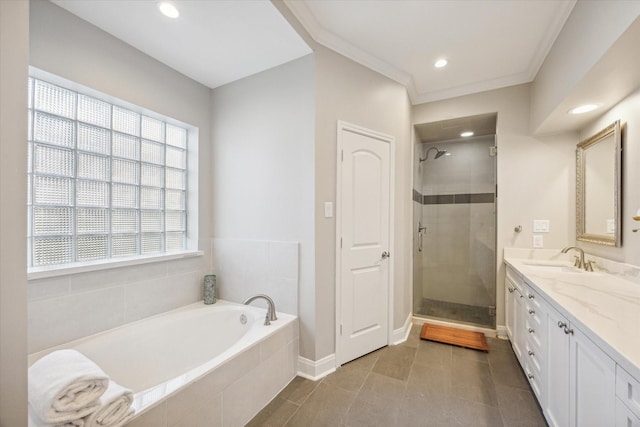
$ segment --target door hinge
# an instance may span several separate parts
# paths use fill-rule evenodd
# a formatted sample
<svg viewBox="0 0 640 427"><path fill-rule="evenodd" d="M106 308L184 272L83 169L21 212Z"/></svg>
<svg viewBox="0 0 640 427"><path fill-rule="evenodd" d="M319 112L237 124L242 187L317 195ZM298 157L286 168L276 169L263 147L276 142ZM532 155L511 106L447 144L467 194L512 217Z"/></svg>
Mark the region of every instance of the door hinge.
<svg viewBox="0 0 640 427"><path fill-rule="evenodd" d="M492 146L490 147L489 148L489 153L491 157L495 157L497 154L497 146Z"/></svg>
<svg viewBox="0 0 640 427"><path fill-rule="evenodd" d="M340 335L342 335L343 331L343 326L344 325L340 324Z"/></svg>
<svg viewBox="0 0 640 427"><path fill-rule="evenodd" d="M341 150L341 160L343 163L344 159L344 150Z"/></svg>
<svg viewBox="0 0 640 427"><path fill-rule="evenodd" d="M344 239L340 238L340 248L344 247L343 246L343 240Z"/></svg>

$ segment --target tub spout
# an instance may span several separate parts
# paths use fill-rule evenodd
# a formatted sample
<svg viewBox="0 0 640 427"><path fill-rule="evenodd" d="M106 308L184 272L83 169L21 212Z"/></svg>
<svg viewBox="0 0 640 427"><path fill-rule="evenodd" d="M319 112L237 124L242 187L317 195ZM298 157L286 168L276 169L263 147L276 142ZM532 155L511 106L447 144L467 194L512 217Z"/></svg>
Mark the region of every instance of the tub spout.
<svg viewBox="0 0 640 427"><path fill-rule="evenodd" d="M264 325L270 325L271 321L277 320L276 314L276 310L275 305L273 301L269 296L262 294L257 295L253 296L246 299L243 304L247 305L257 299L262 299L266 300L268 305L267 312Z"/></svg>

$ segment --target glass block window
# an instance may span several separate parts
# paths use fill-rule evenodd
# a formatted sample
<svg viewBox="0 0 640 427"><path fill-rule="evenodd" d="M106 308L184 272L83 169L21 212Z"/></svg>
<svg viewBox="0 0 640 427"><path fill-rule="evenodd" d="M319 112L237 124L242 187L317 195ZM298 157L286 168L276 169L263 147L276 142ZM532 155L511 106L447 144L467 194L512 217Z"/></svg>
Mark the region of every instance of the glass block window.
<svg viewBox="0 0 640 427"><path fill-rule="evenodd" d="M122 105L118 105L35 78L29 77L28 202L28 235L30 267L37 267L186 250L187 129Z"/></svg>

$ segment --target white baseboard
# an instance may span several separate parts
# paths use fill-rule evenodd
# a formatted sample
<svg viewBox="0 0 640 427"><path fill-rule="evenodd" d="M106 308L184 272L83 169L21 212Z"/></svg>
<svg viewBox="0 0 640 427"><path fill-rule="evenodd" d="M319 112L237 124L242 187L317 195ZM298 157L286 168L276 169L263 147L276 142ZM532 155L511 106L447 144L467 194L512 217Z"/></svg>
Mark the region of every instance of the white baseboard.
<svg viewBox="0 0 640 427"><path fill-rule="evenodd" d="M508 339L508 335L507 333L506 326L502 325L498 325L496 329L496 334L498 338L503 339Z"/></svg>
<svg viewBox="0 0 640 427"><path fill-rule="evenodd" d="M336 369L336 361L335 354L331 354L317 361L310 360L301 356L298 357L298 365L297 363L298 370L297 374L301 377L316 381L335 371Z"/></svg>
<svg viewBox="0 0 640 427"><path fill-rule="evenodd" d="M392 345L396 345L400 344L408 339L412 324L412 315L410 312L402 327L398 329L393 330L392 337L391 341Z"/></svg>

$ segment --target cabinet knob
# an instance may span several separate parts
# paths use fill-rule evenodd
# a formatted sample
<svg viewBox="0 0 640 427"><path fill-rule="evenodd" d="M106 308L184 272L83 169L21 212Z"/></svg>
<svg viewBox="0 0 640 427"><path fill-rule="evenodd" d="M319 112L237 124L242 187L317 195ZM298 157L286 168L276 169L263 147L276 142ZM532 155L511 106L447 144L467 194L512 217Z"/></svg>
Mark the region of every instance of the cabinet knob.
<svg viewBox="0 0 640 427"><path fill-rule="evenodd" d="M530 328L528 328L528 332L531 334L534 334L535 333L534 329Z"/></svg>
<svg viewBox="0 0 640 427"><path fill-rule="evenodd" d="M534 379L534 375L530 373L526 375L528 376L527 377L530 379Z"/></svg>
<svg viewBox="0 0 640 427"><path fill-rule="evenodd" d="M533 357L535 354L533 351L529 350L528 353L528 355Z"/></svg>
<svg viewBox="0 0 640 427"><path fill-rule="evenodd" d="M564 333L568 335L572 335L574 334L574 330L573 329L569 329L565 324L564 329Z"/></svg>
<svg viewBox="0 0 640 427"><path fill-rule="evenodd" d="M567 324L564 322L558 321L558 323L557 324L559 328L566 328Z"/></svg>
<svg viewBox="0 0 640 427"><path fill-rule="evenodd" d="M530 310L529 308L528 313L533 316L534 314L535 316L535 310L531 309Z"/></svg>
<svg viewBox="0 0 640 427"><path fill-rule="evenodd" d="M532 294L528 294L528 298L532 300L536 297Z"/></svg>
<svg viewBox="0 0 640 427"><path fill-rule="evenodd" d="M510 287L508 289L509 293L513 293L514 292L514 288Z"/></svg>

